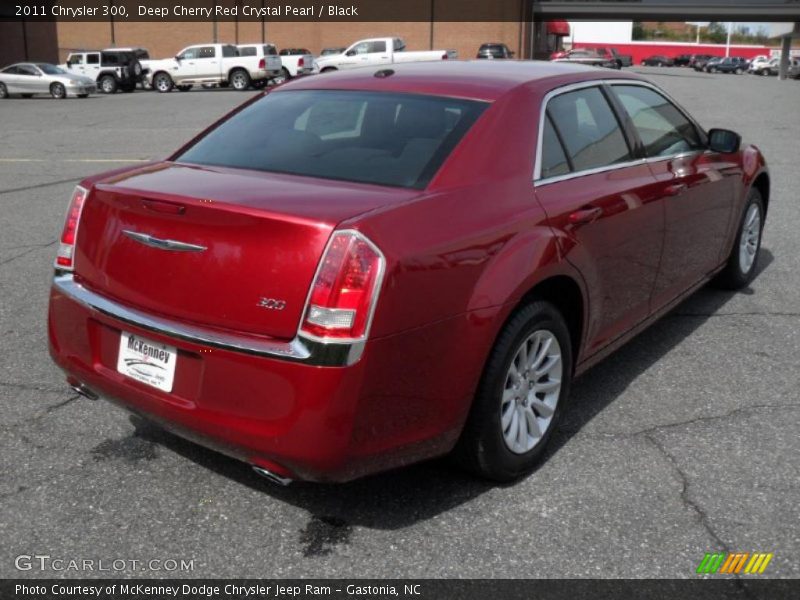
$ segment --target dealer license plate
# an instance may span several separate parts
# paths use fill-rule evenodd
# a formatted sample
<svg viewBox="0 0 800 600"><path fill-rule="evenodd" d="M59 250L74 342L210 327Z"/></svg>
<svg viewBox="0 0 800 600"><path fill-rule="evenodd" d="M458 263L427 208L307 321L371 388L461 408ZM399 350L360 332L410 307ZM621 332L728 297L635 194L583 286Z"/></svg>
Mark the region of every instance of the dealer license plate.
<svg viewBox="0 0 800 600"><path fill-rule="evenodd" d="M121 335L117 367L118 372L138 381L167 392L172 390L177 358L177 348L152 341L137 335L122 331Z"/></svg>

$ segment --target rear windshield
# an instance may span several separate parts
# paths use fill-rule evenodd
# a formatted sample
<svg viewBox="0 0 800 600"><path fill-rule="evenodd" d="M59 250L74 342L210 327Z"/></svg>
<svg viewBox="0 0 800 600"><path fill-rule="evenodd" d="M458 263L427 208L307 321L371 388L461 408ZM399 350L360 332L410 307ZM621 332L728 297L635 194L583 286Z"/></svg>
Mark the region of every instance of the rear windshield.
<svg viewBox="0 0 800 600"><path fill-rule="evenodd" d="M482 102L431 96L374 92L326 90L302 90L271 93L245 108L212 130L176 159L180 162L277 172L324 178L423 189L488 104Z"/></svg>

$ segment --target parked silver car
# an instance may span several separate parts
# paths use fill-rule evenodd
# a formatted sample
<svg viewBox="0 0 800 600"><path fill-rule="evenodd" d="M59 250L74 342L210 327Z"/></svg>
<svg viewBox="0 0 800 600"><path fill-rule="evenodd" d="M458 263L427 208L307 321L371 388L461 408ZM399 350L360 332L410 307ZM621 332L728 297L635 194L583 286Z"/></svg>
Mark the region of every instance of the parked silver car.
<svg viewBox="0 0 800 600"><path fill-rule="evenodd" d="M48 94L58 99L74 96L84 98L98 90L94 80L86 76L71 74L55 65L47 63L17 63L0 70L0 98L6 98L13 94L19 94L25 97L31 97L36 94Z"/></svg>

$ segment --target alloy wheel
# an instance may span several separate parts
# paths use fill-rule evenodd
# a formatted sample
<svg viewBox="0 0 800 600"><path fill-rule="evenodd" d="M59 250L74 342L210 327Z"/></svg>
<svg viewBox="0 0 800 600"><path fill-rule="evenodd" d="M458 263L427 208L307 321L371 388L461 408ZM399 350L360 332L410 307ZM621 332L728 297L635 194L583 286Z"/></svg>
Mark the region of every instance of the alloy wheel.
<svg viewBox="0 0 800 600"><path fill-rule="evenodd" d="M759 247L761 232L761 213L758 204L752 204L749 208L744 219L740 237L739 258L740 267L743 274L748 274L753 267Z"/></svg>
<svg viewBox="0 0 800 600"><path fill-rule="evenodd" d="M533 449L546 433L555 413L561 390L563 364L561 348L555 335L547 330L537 330L525 339L514 354L505 379L501 402L501 427L504 441L508 449L515 454L523 454Z"/></svg>
<svg viewBox="0 0 800 600"><path fill-rule="evenodd" d="M247 78L244 73L238 72L233 75L232 80L233 88L239 91L246 89L248 87L248 83Z"/></svg>

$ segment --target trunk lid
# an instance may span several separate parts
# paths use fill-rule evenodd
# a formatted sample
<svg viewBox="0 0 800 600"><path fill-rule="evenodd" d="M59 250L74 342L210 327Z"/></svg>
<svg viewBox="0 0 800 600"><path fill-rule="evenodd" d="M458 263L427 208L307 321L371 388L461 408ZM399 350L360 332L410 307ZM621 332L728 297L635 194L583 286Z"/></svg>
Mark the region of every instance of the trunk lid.
<svg viewBox="0 0 800 600"><path fill-rule="evenodd" d="M211 327L287 339L295 336L309 289L331 231L341 221L392 202L404 201L416 193L412 191L278 174L160 163L96 183L89 195L81 217L75 257L76 277L90 288L122 302L156 314Z"/></svg>

